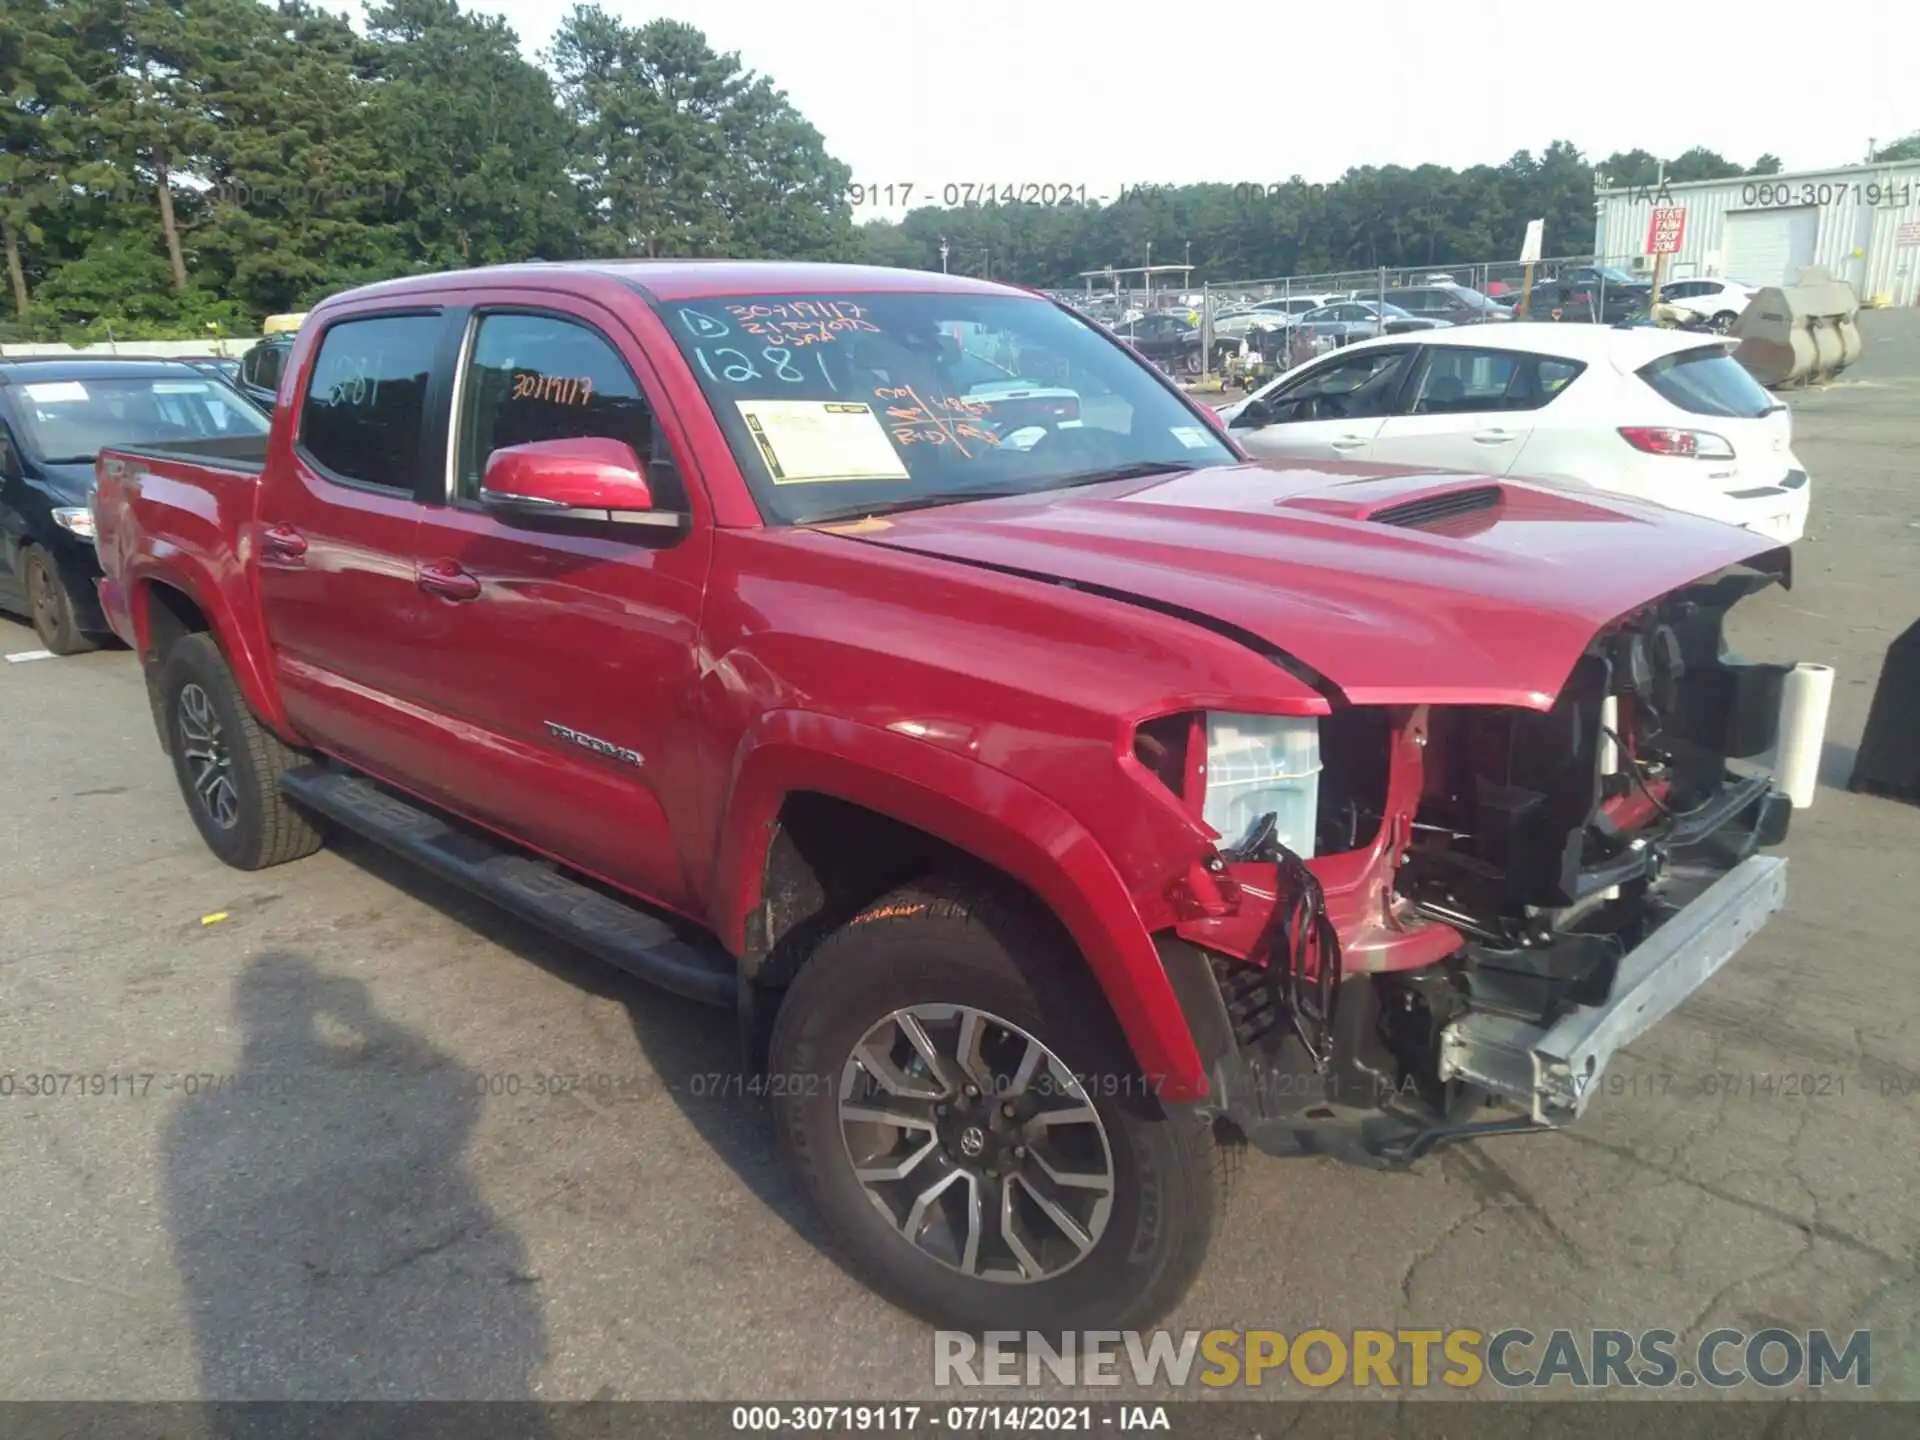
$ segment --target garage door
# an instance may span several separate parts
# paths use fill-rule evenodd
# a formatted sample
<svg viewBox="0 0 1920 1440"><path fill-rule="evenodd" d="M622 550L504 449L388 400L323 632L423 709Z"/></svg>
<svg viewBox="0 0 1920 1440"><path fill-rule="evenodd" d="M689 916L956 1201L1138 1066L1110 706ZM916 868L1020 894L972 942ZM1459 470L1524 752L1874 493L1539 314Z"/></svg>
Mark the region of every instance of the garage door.
<svg viewBox="0 0 1920 1440"><path fill-rule="evenodd" d="M1722 252L1722 273L1733 280L1759 286L1776 286L1794 283L1801 268L1813 263L1819 218L1819 208L1811 206L1732 212L1726 216Z"/></svg>

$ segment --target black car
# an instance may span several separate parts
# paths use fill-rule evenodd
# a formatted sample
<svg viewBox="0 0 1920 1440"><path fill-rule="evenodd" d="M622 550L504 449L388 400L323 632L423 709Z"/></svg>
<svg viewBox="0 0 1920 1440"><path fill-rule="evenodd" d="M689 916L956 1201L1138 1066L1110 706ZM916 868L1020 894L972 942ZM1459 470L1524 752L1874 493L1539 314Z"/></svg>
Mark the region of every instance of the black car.
<svg viewBox="0 0 1920 1440"><path fill-rule="evenodd" d="M1150 362L1169 370L1178 370L1193 375L1202 374L1202 329L1183 313L1157 312L1112 328L1112 332ZM1223 363L1226 355L1239 351L1239 340L1215 336L1213 360L1216 367Z"/></svg>
<svg viewBox="0 0 1920 1440"><path fill-rule="evenodd" d="M242 444L264 444L268 418L231 386L210 373L181 361L57 358L0 360L0 608L29 616L45 649L62 656L95 648L108 631L95 588L100 575L91 508L95 456L104 446L231 438Z"/></svg>
<svg viewBox="0 0 1920 1440"><path fill-rule="evenodd" d="M1451 283L1436 283L1388 290L1384 296L1386 302L1418 317L1443 320L1452 325L1458 325L1511 320L1514 314L1507 306L1476 289Z"/></svg>
<svg viewBox="0 0 1920 1440"><path fill-rule="evenodd" d="M240 359L237 387L270 414L276 403L278 388L296 336L291 333L282 333L265 338L248 349Z"/></svg>
<svg viewBox="0 0 1920 1440"><path fill-rule="evenodd" d="M1593 280L1562 280L1535 281L1527 298L1527 314L1523 318L1532 320L1618 324L1644 309L1650 293L1650 286L1639 282L1605 283Z"/></svg>

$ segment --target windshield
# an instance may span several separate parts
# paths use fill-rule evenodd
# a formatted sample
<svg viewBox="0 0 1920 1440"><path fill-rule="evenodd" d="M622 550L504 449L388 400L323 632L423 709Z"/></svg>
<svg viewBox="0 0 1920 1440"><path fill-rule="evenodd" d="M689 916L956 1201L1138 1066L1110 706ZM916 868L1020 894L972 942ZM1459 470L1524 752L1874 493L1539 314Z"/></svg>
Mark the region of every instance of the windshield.
<svg viewBox="0 0 1920 1440"><path fill-rule="evenodd" d="M103 447L216 437L267 434L270 421L222 381L197 375L190 378L118 378L30 382L10 389L25 448L45 464L89 464Z"/></svg>
<svg viewBox="0 0 1920 1440"><path fill-rule="evenodd" d="M767 523L798 524L993 495L1032 493L1131 474L1238 463L1228 444L1133 355L1066 311L1037 298L995 295L878 293L858 295L724 297L659 307L730 443Z"/></svg>

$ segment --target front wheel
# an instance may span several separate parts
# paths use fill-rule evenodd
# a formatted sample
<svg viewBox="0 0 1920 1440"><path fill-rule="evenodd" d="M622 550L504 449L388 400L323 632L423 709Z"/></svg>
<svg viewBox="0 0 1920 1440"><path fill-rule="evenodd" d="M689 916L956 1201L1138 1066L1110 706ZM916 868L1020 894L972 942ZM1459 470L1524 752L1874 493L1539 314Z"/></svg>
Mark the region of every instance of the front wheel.
<svg viewBox="0 0 1920 1440"><path fill-rule="evenodd" d="M31 620L44 649L57 656L68 656L98 649L99 641L81 629L77 619L77 602L56 561L44 550L36 546L25 551L22 574Z"/></svg>
<svg viewBox="0 0 1920 1440"><path fill-rule="evenodd" d="M1181 1299L1201 1266L1219 1212L1224 1158L1200 1121L1162 1106L1133 1068L1126 1047L1075 953L1048 916L986 888L949 881L908 887L885 898L823 942L789 990L776 1022L769 1059L777 1128L786 1159L852 1265L878 1293L938 1325L1046 1330L1149 1326Z"/></svg>
<svg viewBox="0 0 1920 1440"><path fill-rule="evenodd" d="M218 858L234 868L254 871L307 855L320 848L322 837L311 821L293 806L278 786L280 778L300 757L257 721L218 646L208 634L192 634L178 640L166 654L159 679L162 723L182 793L203 839Z"/></svg>
<svg viewBox="0 0 1920 1440"><path fill-rule="evenodd" d="M1712 317L1709 327L1716 333L1725 334L1730 332L1737 320L1737 316L1732 312L1722 312Z"/></svg>

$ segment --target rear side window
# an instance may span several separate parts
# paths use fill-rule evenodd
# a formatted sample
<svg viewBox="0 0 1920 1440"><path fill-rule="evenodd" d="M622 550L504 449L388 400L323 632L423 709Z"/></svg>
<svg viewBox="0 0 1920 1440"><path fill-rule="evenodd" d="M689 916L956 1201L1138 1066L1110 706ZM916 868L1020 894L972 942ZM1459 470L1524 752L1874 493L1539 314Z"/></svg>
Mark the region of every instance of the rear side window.
<svg viewBox="0 0 1920 1440"><path fill-rule="evenodd" d="M428 385L442 324L440 316L408 315L343 321L328 328L311 373L302 414L298 441L308 457L340 479L406 493L415 490Z"/></svg>
<svg viewBox="0 0 1920 1440"><path fill-rule="evenodd" d="M1641 367L1636 373L1649 386L1675 407L1692 414L1736 418L1757 418L1772 412L1775 403L1770 395L1730 353L1718 347L1703 347L1670 354Z"/></svg>

